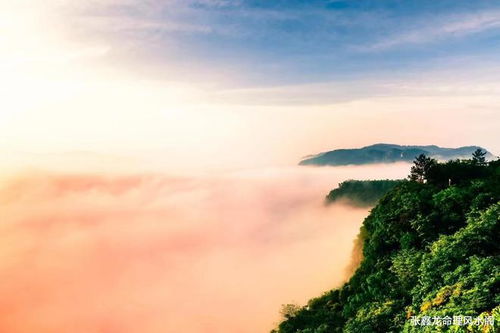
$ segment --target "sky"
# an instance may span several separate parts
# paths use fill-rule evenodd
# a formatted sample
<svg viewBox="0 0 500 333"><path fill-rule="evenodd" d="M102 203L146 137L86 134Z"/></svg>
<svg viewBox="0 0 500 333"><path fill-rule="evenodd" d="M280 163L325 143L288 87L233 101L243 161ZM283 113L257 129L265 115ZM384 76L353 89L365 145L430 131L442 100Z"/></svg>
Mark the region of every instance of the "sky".
<svg viewBox="0 0 500 333"><path fill-rule="evenodd" d="M200 170L295 164L304 155L341 147L357 147L379 142L407 144L436 144L444 146L481 145L498 155L500 145L494 133L499 131L500 5L491 1L335 1L117 0L83 1L74 0L14 1L1 0L0 73L3 96L0 102L0 151L14 164L34 159L31 154L65 154L79 152L110 156L133 156L178 170L196 165Z"/></svg>
<svg viewBox="0 0 500 333"><path fill-rule="evenodd" d="M495 1L436 0L403 1L265 0L0 0L0 282L0 331L12 333L42 332L133 332L240 333L269 331L279 320L280 305L292 302L301 304L348 279L356 234L368 210L341 204L325 207L323 198L337 184L348 179L405 178L409 164L317 168L296 166L303 156L333 149L360 147L376 143L440 145L446 147L480 145L496 155L500 154L500 3Z"/></svg>

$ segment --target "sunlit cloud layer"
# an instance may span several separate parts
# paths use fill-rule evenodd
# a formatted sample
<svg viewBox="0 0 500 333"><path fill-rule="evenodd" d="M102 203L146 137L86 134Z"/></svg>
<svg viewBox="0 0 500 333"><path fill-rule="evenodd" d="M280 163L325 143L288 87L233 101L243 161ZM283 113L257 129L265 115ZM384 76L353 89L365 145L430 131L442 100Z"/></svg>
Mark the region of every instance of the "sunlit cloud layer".
<svg viewBox="0 0 500 333"><path fill-rule="evenodd" d="M148 173L107 176L96 174L27 173L0 181L1 226L0 265L0 332L177 332L258 332L270 330L278 319L281 304L289 302L303 303L307 298L339 284L345 279L355 236L367 211L340 206L324 207L323 198L330 186L346 178L397 177L407 172L406 164L387 168L341 168L336 171L304 168L270 169L225 174L218 177L178 177Z"/></svg>

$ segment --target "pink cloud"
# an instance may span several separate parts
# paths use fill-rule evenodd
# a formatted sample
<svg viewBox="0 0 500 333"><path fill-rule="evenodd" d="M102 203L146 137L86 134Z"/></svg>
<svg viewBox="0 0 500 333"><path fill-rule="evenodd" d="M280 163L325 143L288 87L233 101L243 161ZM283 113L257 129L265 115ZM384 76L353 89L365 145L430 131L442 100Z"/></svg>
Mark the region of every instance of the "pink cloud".
<svg viewBox="0 0 500 333"><path fill-rule="evenodd" d="M343 206L323 207L323 197L337 182L361 173L364 177L377 176L366 169L299 169L294 168L229 174L213 177L176 177L148 174L126 176L70 175L43 173L25 175L9 179L0 190L1 233L0 259L0 332L253 332L268 331L278 319L280 304L294 301L301 302L342 282L350 258L352 243L366 210L354 210Z"/></svg>

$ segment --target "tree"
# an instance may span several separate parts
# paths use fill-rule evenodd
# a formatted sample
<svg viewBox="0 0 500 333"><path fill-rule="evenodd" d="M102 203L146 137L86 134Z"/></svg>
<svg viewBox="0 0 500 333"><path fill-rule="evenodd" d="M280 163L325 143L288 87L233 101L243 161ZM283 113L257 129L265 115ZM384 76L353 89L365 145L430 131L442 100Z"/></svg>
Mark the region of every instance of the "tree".
<svg viewBox="0 0 500 333"><path fill-rule="evenodd" d="M424 183L427 178L428 173L432 166L436 164L436 160L426 156L425 154L420 154L415 160L410 172L409 179L420 183Z"/></svg>
<svg viewBox="0 0 500 333"><path fill-rule="evenodd" d="M283 304L280 312L282 316L284 319L288 319L292 318L297 315L297 314L301 309L301 307L299 305L295 304Z"/></svg>
<svg viewBox="0 0 500 333"><path fill-rule="evenodd" d="M472 155L472 160L474 164L480 165L484 165L485 163L485 158L486 152L481 149L476 149Z"/></svg>
<svg viewBox="0 0 500 333"><path fill-rule="evenodd" d="M440 163L424 156L418 158L412 171L414 180L425 180L425 185L414 181L403 181L384 195L363 222L362 231L362 260L349 280L342 286L310 301L304 307L288 306L283 311L283 320L274 333L404 332L409 333L434 332L462 332L469 331L491 333L498 331L493 324L486 324L486 318L490 322L500 322L500 300L498 296L500 271L500 243L497 236L500 232L500 159L480 165L475 164L470 160L457 160ZM431 325L432 318L450 318L454 315L484 318L473 325L452 324L441 327L414 325L420 320L428 319L427 325ZM450 178L453 186L447 185Z"/></svg>

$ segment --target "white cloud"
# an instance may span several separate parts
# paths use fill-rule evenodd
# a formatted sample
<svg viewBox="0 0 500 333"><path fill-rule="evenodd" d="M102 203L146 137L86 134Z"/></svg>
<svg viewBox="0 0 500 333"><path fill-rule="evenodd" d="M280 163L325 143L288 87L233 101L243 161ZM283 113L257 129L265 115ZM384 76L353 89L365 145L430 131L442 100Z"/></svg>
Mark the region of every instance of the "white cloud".
<svg viewBox="0 0 500 333"><path fill-rule="evenodd" d="M381 40L362 49L370 51L384 50L407 44L423 44L438 41L447 38L456 38L482 32L500 27L500 11L487 11L478 13L455 16L450 16L443 21L442 16L433 20L427 20L418 26L406 31L402 33L395 34L387 38Z"/></svg>

